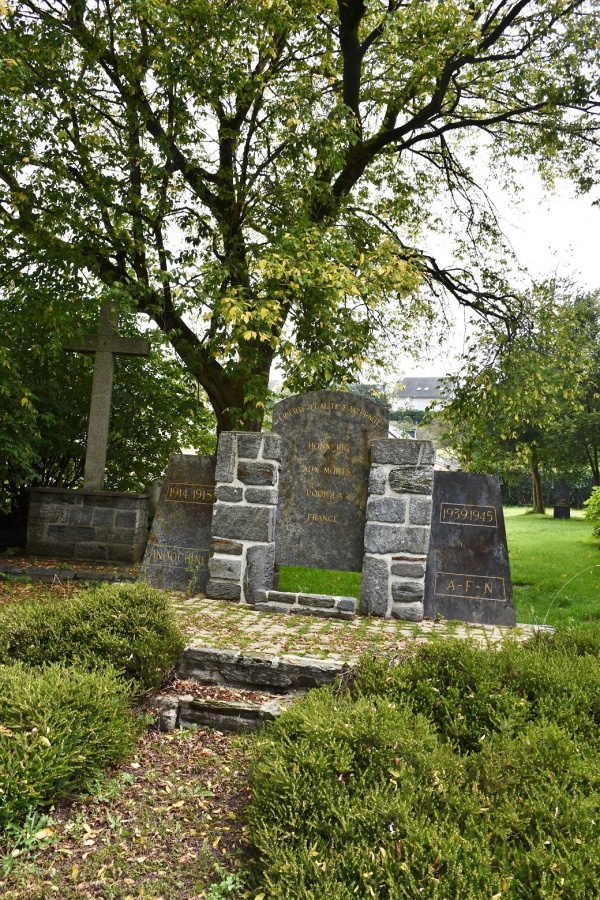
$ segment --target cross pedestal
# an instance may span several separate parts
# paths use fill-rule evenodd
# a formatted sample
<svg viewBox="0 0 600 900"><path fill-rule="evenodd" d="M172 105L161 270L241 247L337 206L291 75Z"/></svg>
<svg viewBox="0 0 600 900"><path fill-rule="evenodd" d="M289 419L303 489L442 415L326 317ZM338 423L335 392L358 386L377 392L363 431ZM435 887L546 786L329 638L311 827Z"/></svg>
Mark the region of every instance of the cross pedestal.
<svg viewBox="0 0 600 900"><path fill-rule="evenodd" d="M59 488L31 488L29 492L29 512L26 550L32 555L62 559L131 564L141 561L146 543L150 496L146 493L124 493L103 491L110 416L115 354L149 356L149 343L146 339L119 337L118 332L118 304L112 302L102 305L97 335L84 336L80 342L70 343L63 348L69 351L95 354L92 394L89 419L83 490L67 490Z"/></svg>
<svg viewBox="0 0 600 900"><path fill-rule="evenodd" d="M149 342L141 338L119 337L118 332L119 308L117 302L108 302L101 307L98 331L96 335L84 336L80 342L75 342L64 345L63 349L72 352L95 354L95 358L84 473L84 490L102 491L104 482L114 373L114 355L125 355L148 356L150 351Z"/></svg>

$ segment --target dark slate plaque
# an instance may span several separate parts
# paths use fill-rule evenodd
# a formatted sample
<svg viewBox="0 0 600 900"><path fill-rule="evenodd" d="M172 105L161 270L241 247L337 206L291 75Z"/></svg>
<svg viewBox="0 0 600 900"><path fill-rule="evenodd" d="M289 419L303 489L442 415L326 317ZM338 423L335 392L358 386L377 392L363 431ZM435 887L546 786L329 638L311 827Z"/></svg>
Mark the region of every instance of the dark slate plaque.
<svg viewBox="0 0 600 900"><path fill-rule="evenodd" d="M426 568L424 614L430 618L438 617L482 624L515 625L515 617L507 545L498 476L457 472L436 471L434 476L431 536Z"/></svg>
<svg viewBox="0 0 600 900"><path fill-rule="evenodd" d="M276 404L273 411L273 432L282 436L282 451L277 531L277 560L278 564L353 571L361 571L370 461L370 444L373 439L388 437L389 411L384 405L370 398L347 392L318 391L288 398Z"/></svg>
<svg viewBox="0 0 600 900"><path fill-rule="evenodd" d="M208 564L213 506L215 499L215 458L185 454L171 456L161 491L155 516L142 565L141 576L153 586L169 590L186 590L190 588L204 591L208 578Z"/></svg>

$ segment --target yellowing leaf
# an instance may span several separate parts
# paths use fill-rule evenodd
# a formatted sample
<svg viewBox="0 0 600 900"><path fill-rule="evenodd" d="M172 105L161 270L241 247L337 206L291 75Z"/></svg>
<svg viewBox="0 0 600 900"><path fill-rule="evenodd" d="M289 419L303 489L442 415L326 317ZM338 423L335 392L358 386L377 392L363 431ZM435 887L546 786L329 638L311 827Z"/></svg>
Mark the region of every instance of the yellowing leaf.
<svg viewBox="0 0 600 900"><path fill-rule="evenodd" d="M49 828L44 828L36 832L34 836L38 840L45 840L50 838L54 836L54 832Z"/></svg>

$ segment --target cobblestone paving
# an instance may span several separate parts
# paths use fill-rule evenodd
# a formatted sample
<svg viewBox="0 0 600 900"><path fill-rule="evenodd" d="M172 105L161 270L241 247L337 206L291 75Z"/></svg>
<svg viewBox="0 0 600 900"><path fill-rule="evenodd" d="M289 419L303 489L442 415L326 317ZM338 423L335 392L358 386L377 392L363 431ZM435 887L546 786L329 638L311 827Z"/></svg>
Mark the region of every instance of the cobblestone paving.
<svg viewBox="0 0 600 900"><path fill-rule="evenodd" d="M290 654L346 661L351 661L365 651L395 653L405 649L408 645L450 638L470 639L482 646L492 648L507 638L519 641L527 640L534 632L533 625L519 625L515 628L509 628L427 620L417 623L360 617L348 622L304 616L257 612L250 606L207 599L200 596L188 599L175 598L173 602L190 645L196 647L213 647L221 649L236 649L273 655Z"/></svg>

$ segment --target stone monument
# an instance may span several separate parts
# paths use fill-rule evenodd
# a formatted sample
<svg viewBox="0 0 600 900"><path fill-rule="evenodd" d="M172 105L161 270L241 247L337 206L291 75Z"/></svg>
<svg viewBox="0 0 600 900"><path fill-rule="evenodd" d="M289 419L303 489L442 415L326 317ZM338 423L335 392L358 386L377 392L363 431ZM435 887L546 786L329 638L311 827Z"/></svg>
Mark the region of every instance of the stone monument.
<svg viewBox="0 0 600 900"><path fill-rule="evenodd" d="M424 611L426 617L452 619L481 624L515 625L515 614L499 480L497 476L456 472L437 471L434 475L431 533L426 569Z"/></svg>
<svg viewBox="0 0 600 900"><path fill-rule="evenodd" d="M215 498L215 457L206 457L189 454L171 455L161 490L157 508L142 565L141 576L151 584L161 589L183 591L190 589L204 591L208 580L208 565L211 536L211 523Z"/></svg>
<svg viewBox="0 0 600 900"><path fill-rule="evenodd" d="M564 479L557 479L554 486L554 504L553 517L559 519L570 519L570 491L568 482Z"/></svg>
<svg viewBox="0 0 600 900"><path fill-rule="evenodd" d="M118 332L119 305L110 301L101 307L98 334L83 337L82 341L65 345L67 351L95 354L95 359L87 441L83 490L76 491L53 488L30 489L27 551L34 555L90 560L106 560L136 562L140 560L146 543L149 498L147 494L112 492L103 491L107 451L115 355L149 356L149 343L146 339L119 337Z"/></svg>
<svg viewBox="0 0 600 900"><path fill-rule="evenodd" d="M277 564L350 571L361 571L364 551L363 545L369 480L371 441L376 438L388 438L389 410L381 403L368 397L348 392L317 391L288 398L275 404L273 412L273 432L279 434L282 440L276 551Z"/></svg>

